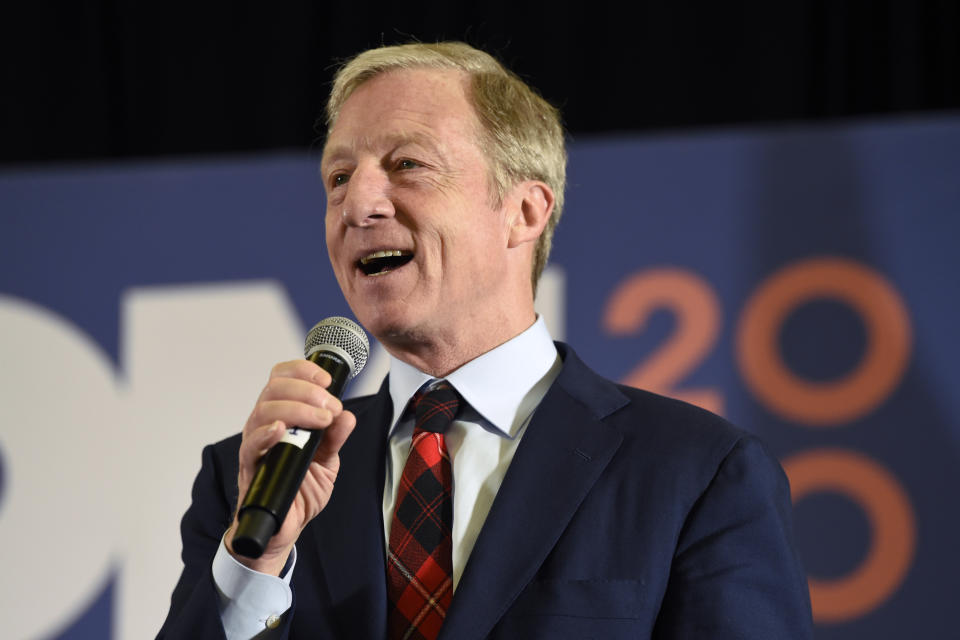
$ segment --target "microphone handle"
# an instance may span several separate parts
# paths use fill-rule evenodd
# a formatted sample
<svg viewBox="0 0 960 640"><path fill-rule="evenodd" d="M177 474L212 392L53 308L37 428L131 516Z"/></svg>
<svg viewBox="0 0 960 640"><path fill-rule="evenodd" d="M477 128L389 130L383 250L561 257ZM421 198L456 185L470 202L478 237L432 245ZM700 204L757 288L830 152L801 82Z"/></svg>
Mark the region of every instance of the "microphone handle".
<svg viewBox="0 0 960 640"><path fill-rule="evenodd" d="M263 553L270 539L280 528L298 491L323 436L323 430L298 430L309 432L309 437L303 438L303 432L297 437L298 428L294 427L287 430L291 436L288 441L281 441L269 450L259 463L247 493L238 513L238 525L231 544L235 552L249 558L259 558ZM308 358L331 374L332 381L327 391L339 398L350 377L350 367L344 359L329 351L319 350Z"/></svg>

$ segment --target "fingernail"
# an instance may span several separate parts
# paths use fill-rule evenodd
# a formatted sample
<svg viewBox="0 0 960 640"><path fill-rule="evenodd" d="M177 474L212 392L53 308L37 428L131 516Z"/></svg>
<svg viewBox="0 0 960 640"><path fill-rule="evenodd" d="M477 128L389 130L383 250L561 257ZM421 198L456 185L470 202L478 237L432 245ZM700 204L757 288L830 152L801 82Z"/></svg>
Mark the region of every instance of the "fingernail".
<svg viewBox="0 0 960 640"><path fill-rule="evenodd" d="M320 407L331 412L332 413L340 409L339 405L340 403L338 399L332 396L328 396L321 399Z"/></svg>

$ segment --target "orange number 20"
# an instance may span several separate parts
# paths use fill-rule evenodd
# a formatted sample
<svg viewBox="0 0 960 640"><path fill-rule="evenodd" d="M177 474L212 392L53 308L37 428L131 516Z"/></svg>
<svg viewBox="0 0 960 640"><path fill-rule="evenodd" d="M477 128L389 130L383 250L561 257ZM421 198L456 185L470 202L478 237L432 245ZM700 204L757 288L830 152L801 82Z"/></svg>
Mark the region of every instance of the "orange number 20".
<svg viewBox="0 0 960 640"><path fill-rule="evenodd" d="M694 273L676 268L659 268L635 274L618 285L607 306L604 321L607 331L614 335L631 334L640 331L655 310L668 310L676 318L676 327L668 339L644 362L634 368L622 382L627 384L687 401L719 414L723 409L723 398L718 390L711 388L677 390L675 386L703 360L715 342L719 333L721 318L720 304L710 285Z"/></svg>

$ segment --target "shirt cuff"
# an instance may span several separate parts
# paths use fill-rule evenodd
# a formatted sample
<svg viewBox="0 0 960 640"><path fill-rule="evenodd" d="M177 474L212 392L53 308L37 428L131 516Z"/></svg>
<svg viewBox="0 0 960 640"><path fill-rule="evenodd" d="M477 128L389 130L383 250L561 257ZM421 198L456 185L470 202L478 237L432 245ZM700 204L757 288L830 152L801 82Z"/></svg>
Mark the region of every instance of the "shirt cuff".
<svg viewBox="0 0 960 640"><path fill-rule="evenodd" d="M226 636L229 640L270 637L269 630L279 628L283 616L292 606L292 592L290 584L296 559L296 547L292 550L280 577L264 574L248 568L236 560L226 548L223 539L214 558L212 568L213 579L220 596L220 616Z"/></svg>

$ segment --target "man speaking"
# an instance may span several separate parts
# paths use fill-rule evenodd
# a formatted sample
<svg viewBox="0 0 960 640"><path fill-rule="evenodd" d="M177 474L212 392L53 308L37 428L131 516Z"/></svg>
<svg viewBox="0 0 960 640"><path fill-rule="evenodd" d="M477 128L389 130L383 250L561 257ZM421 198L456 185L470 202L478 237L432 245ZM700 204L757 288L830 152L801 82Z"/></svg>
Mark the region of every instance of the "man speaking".
<svg viewBox="0 0 960 640"><path fill-rule="evenodd" d="M327 391L331 375L306 359L276 364L241 434L207 448L182 527L184 571L176 587L161 638L419 639L644 638L810 638L811 626L806 581L794 548L789 490L780 467L755 438L702 409L604 380L585 366L569 346L553 342L534 310L534 293L562 207L566 160L560 116L542 98L488 55L459 42L385 47L364 52L339 69L327 107L328 132L320 168L326 191L326 242L334 274L356 318L391 354L390 374L376 395L342 403ZM237 509L265 452L278 442L289 425L322 430L325 435L285 520L256 560L233 550Z"/></svg>

